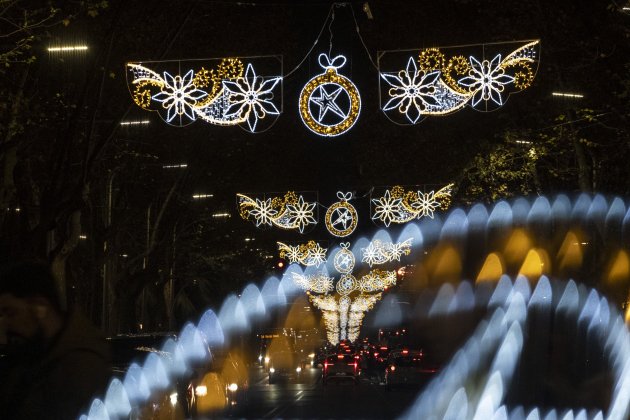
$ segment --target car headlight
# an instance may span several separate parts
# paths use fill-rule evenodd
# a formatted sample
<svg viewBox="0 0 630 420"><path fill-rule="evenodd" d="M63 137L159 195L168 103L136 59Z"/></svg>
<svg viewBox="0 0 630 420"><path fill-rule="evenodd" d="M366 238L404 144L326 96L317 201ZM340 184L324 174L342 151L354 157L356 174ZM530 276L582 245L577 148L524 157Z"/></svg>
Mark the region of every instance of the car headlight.
<svg viewBox="0 0 630 420"><path fill-rule="evenodd" d="M236 392L238 389L238 385L236 383L232 383L228 385L228 390L232 392Z"/></svg>
<svg viewBox="0 0 630 420"><path fill-rule="evenodd" d="M207 394L207 387L204 385L199 385L195 387L195 395L200 396L206 396Z"/></svg>
<svg viewBox="0 0 630 420"><path fill-rule="evenodd" d="M274 373L275 371L276 370L272 367L269 369L270 373Z"/></svg>

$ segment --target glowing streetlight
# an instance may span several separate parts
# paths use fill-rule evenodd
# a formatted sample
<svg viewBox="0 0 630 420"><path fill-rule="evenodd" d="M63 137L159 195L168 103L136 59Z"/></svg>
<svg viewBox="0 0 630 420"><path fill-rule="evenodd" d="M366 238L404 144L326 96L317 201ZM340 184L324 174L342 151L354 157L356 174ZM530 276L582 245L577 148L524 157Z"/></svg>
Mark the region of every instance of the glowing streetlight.
<svg viewBox="0 0 630 420"><path fill-rule="evenodd" d="M69 45L67 46L61 46L49 47L46 49L50 52L66 52L85 51L89 48L85 45Z"/></svg>
<svg viewBox="0 0 630 420"><path fill-rule="evenodd" d="M580 99L584 97L584 95L576 93L570 93L556 92L552 92L552 96L557 97L562 97L574 99Z"/></svg>

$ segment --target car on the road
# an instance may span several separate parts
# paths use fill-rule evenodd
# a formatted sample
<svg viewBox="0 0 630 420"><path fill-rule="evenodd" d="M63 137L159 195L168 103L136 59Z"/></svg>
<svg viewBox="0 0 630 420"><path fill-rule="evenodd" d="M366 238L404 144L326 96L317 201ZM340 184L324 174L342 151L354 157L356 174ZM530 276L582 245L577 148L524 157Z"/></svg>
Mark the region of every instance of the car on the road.
<svg viewBox="0 0 630 420"><path fill-rule="evenodd" d="M273 384L282 381L294 380L299 383L302 375L302 369L300 361L295 352L288 350L283 350L279 351L270 352L269 358L268 383Z"/></svg>
<svg viewBox="0 0 630 420"><path fill-rule="evenodd" d="M422 350L417 351L404 349L391 352L388 357L384 374L385 384L389 390L394 386L403 385L420 385L426 383L429 378L437 372L437 368L426 361Z"/></svg>
<svg viewBox="0 0 630 420"><path fill-rule="evenodd" d="M326 386L330 380L353 380L355 384L358 384L360 371L359 364L359 355L355 353L347 353L343 352L337 354L329 355L325 360L322 372L322 384Z"/></svg>

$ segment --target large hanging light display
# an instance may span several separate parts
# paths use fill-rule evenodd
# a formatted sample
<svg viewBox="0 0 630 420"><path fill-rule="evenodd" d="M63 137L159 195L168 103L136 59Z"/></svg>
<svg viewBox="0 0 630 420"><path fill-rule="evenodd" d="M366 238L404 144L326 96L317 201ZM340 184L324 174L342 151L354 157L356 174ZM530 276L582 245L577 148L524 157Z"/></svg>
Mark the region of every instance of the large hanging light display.
<svg viewBox="0 0 630 420"><path fill-rule="evenodd" d="M282 106L281 88L282 76L263 76L258 74L251 62L246 64L239 58L216 59L185 61L139 62L127 64L127 80L133 102L143 109L156 112L167 124L182 127L198 120L221 126L239 125L249 132L258 132L270 127L281 112ZM254 60L267 67L272 66L277 62L277 58L258 57Z"/></svg>
<svg viewBox="0 0 630 420"><path fill-rule="evenodd" d="M424 116L449 114L461 109L467 105L479 111L491 111L503 106L510 94L521 91L531 86L538 68L540 40L474 45L456 47L423 49L419 53L409 56L407 52L398 51L380 54L379 67L381 82L381 109L391 120L400 124L417 124ZM406 62L402 70L394 68L404 55ZM461 50L470 51L464 55Z"/></svg>

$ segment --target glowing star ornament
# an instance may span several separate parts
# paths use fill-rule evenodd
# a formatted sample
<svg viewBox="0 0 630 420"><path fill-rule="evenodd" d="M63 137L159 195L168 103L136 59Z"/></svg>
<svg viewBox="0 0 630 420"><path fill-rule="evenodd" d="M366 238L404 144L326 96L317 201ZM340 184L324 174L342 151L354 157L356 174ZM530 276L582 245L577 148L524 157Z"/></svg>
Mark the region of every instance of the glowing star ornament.
<svg viewBox="0 0 630 420"><path fill-rule="evenodd" d="M356 122L360 113L361 103L359 92L354 84L347 78L338 74L337 70L345 65L347 57L340 55L331 59L328 55L321 53L318 58L318 62L325 72L312 78L303 88L299 98L299 113L304 124L313 132L321 136L332 137L340 135L348 131Z"/></svg>
<svg viewBox="0 0 630 420"><path fill-rule="evenodd" d="M353 233L357 225L358 217L356 209L348 202L352 197L352 193L346 193L338 192L337 196L340 201L333 204L327 210L325 217L325 222L327 230L333 235L339 237L345 237Z"/></svg>
<svg viewBox="0 0 630 420"><path fill-rule="evenodd" d="M444 210L450 206L451 196L451 192L454 184L449 184L437 191L424 192L422 191L405 191L401 186L395 186L390 190L386 190L383 196L371 200L372 206L372 220L376 222L380 222L387 226L393 223L399 224L408 222L414 219L419 219L425 217L434 218L434 213L438 208Z"/></svg>
<svg viewBox="0 0 630 420"><path fill-rule="evenodd" d="M336 270L343 274L347 274L351 273L355 265L356 260L353 253L349 248L351 243L340 243L341 248L335 255L333 263Z"/></svg>

